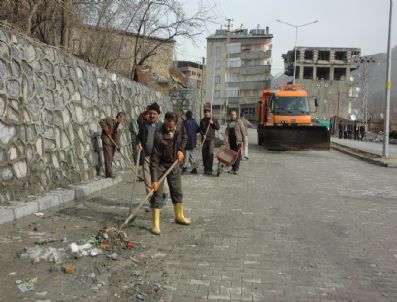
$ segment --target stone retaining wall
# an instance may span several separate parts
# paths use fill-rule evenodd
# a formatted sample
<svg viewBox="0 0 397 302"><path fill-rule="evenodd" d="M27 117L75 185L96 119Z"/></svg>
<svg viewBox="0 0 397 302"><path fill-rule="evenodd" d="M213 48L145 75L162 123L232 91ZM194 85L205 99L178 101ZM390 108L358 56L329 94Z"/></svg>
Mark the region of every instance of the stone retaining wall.
<svg viewBox="0 0 397 302"><path fill-rule="evenodd" d="M164 112L172 108L169 98L157 92L152 91L137 83L100 69L54 48L43 45L0 26L0 204L30 194L37 194L57 188L84 182L94 178L100 171L98 164L101 157L101 146L97 139L99 131L98 119L109 115L113 116L119 111L125 111L129 120L136 119L137 115L149 104L156 101ZM126 146L121 151L131 156L131 134L128 121L123 127L122 143ZM125 164L119 156L116 166L122 168Z"/></svg>

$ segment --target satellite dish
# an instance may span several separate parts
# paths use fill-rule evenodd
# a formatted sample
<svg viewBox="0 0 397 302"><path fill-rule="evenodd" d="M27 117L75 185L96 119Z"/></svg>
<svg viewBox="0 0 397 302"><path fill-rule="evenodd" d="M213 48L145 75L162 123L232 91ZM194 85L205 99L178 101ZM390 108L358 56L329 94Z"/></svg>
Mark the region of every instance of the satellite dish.
<svg viewBox="0 0 397 302"><path fill-rule="evenodd" d="M350 118L353 122L354 121L357 119L357 116L354 114L352 114Z"/></svg>

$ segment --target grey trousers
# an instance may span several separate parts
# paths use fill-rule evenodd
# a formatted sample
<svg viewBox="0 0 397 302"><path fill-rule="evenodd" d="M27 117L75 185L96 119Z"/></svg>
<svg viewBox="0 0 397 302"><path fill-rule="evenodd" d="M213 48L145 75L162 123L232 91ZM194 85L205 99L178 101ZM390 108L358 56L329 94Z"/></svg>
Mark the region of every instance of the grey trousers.
<svg viewBox="0 0 397 302"><path fill-rule="evenodd" d="M195 148L191 150L185 149L185 160L184 158L183 168L188 168L189 162L192 168L196 168L197 164L197 161L196 148Z"/></svg>
<svg viewBox="0 0 397 302"><path fill-rule="evenodd" d="M164 182L167 181L170 193L171 201L172 199L173 204L178 203L182 203L183 198L181 178L180 167L175 167L168 175L165 181L161 183L158 190L154 194L150 202L151 208L157 208L161 209L164 205L165 201L163 197L164 187L165 186ZM161 175L168 169L162 168Z"/></svg>
<svg viewBox="0 0 397 302"><path fill-rule="evenodd" d="M115 150L115 146L113 145L103 143L102 148L103 146L103 150L105 165L105 177L110 177L113 175L112 168L112 163Z"/></svg>

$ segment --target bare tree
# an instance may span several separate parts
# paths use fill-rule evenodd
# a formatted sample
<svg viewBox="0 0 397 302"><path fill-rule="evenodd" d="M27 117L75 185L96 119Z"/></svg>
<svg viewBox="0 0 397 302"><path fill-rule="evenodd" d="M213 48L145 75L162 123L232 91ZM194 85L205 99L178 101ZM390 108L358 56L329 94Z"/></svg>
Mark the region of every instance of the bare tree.
<svg viewBox="0 0 397 302"><path fill-rule="evenodd" d="M77 14L73 11L74 7L71 0L0 0L0 19L17 27L27 34L45 43L52 45L61 46L65 46L65 37L67 33L67 29L72 22L77 22Z"/></svg>
<svg viewBox="0 0 397 302"><path fill-rule="evenodd" d="M137 67L144 65L147 60L156 55L165 44L172 42L178 37L182 37L194 40L197 35L203 33L206 23L211 20L210 10L203 2L198 5L198 10L189 15L185 11L181 1L171 0L122 0L116 1L104 0L75 3L82 17L89 26L89 30L93 30L96 34L90 34L91 39L86 39L86 44L81 55L86 60L106 68L111 68L124 60L130 60L131 64L130 77L137 80ZM123 51L127 42L126 38L132 36L134 42L128 52Z"/></svg>

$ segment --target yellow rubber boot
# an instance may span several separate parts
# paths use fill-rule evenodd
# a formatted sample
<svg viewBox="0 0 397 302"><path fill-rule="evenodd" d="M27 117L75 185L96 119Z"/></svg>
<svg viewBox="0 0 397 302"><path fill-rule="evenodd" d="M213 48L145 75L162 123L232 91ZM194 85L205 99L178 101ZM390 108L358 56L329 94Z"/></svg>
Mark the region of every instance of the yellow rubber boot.
<svg viewBox="0 0 397 302"><path fill-rule="evenodd" d="M191 220L189 218L185 218L184 215L183 207L183 203L176 203L174 204L175 218L175 222L179 224L186 225L187 225L191 224Z"/></svg>
<svg viewBox="0 0 397 302"><path fill-rule="evenodd" d="M152 208L152 233L156 235L160 235L160 209L156 208Z"/></svg>

